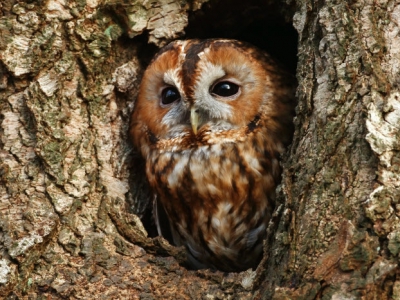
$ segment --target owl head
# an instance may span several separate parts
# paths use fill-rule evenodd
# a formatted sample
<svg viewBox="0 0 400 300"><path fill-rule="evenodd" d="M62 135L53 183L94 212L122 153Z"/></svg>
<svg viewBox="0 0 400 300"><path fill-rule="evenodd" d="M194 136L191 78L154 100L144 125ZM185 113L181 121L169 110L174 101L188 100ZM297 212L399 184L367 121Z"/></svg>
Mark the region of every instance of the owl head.
<svg viewBox="0 0 400 300"><path fill-rule="evenodd" d="M221 39L210 39L206 40L196 40L174 41L159 51L144 73L132 119L132 134L135 144L141 146L150 143L139 140L147 137L150 142L164 140L166 147L170 146L183 138L189 147L195 143L209 142L210 137L224 133L224 137L228 138L240 129L261 118L267 117L271 119L271 133L286 137L279 132L283 124L291 128L293 113L293 80L292 76L282 71L274 61L265 53L255 47L240 41ZM209 136L208 141L204 140L205 135Z"/></svg>

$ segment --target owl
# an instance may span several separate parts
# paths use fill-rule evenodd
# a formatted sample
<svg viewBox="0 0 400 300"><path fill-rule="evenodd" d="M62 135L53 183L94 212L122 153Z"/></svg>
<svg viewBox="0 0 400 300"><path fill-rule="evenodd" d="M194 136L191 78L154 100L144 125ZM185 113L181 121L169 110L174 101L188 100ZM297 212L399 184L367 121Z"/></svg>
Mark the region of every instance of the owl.
<svg viewBox="0 0 400 300"><path fill-rule="evenodd" d="M294 81L291 75L282 70L268 55L255 47L241 41L221 39L175 41L162 48L149 65L143 76L132 116L130 131L133 142L146 162L146 177L155 196L154 214L158 232L176 245L186 247L189 266L195 269L208 268L229 272L240 271L256 267L262 256L263 242L268 224L275 206L275 187L279 183L281 174L279 158L292 136L294 105Z"/></svg>

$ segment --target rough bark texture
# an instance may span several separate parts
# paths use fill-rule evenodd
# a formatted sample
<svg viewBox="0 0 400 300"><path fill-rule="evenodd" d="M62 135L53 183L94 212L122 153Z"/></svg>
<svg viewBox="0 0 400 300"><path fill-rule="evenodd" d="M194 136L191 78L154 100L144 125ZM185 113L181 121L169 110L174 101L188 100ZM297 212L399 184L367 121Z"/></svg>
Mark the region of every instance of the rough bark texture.
<svg viewBox="0 0 400 300"><path fill-rule="evenodd" d="M147 42L159 46L182 36L191 16L202 7L204 0L186 2L170 0L146 1L74 0L22 1L4 0L0 5L0 298L10 298L157 299L375 299L400 298L399 258L400 248L400 96L398 76L400 69L400 1L305 1L254 1L258 17L265 10L265 3L296 6L293 23L299 34L297 76L299 81L296 129L293 143L285 159L282 185L278 189L280 202L269 230L264 259L256 271L226 274L208 271L190 271L178 264L185 260L183 249L174 248L161 238L148 238L139 217L144 216L149 199L140 161L135 157L127 136L130 115L145 62L157 47L148 47ZM221 20L221 26L234 35L245 22L232 13L231 19ZM209 13L220 2L211 0L203 14ZM234 4L221 7L227 10L236 8ZM196 38L195 26L189 33ZM198 31L201 38L208 33Z"/></svg>
<svg viewBox="0 0 400 300"><path fill-rule="evenodd" d="M297 74L299 80L296 131L290 154L285 165L282 188L284 207L279 230L275 233L276 240L265 263L265 276L257 293L257 298L293 299L387 299L399 297L399 219L400 215L399 196L399 146L400 110L398 78L399 74L400 40L398 35L400 22L400 1L367 1L300 1L292 22L299 33L299 60Z"/></svg>

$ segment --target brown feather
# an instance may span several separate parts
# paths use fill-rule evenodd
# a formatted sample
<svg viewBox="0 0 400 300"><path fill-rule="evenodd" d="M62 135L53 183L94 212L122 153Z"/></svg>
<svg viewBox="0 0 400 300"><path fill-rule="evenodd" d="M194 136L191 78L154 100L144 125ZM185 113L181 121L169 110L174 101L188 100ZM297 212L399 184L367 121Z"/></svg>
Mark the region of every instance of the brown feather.
<svg viewBox="0 0 400 300"><path fill-rule="evenodd" d="M188 251L189 263L195 268L213 268L225 271L238 271L256 267L262 255L262 242L275 205L275 189L280 180L279 156L290 141L293 129L292 120L294 111L293 78L278 67L269 56L256 48L242 42L231 40L175 41L160 52L149 66L144 75L132 117L131 133L135 144L140 150L146 162L146 176L169 220L172 233L172 242L177 245L184 245ZM211 93L213 85L225 80L239 84L239 92L231 97L222 97ZM172 83L180 93L180 99L169 105L160 104L161 90ZM193 132L190 122L190 109L193 105L198 109L201 121L197 134Z"/></svg>

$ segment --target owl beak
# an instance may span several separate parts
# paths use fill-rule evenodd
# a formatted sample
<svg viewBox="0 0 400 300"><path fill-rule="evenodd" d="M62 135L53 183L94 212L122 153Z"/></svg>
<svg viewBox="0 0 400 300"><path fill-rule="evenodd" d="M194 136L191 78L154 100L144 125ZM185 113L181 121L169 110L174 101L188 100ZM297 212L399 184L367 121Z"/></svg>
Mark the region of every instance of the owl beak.
<svg viewBox="0 0 400 300"><path fill-rule="evenodd" d="M197 109L198 108L192 107L191 110L190 120L194 134L197 134L198 125L199 121L199 115Z"/></svg>

